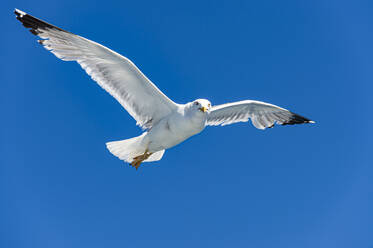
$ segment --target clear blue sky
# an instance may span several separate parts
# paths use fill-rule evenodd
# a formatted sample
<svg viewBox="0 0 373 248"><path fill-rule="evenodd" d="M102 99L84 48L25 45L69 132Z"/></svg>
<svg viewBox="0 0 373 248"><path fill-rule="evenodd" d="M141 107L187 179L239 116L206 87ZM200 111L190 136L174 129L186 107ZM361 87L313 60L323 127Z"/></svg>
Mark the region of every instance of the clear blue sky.
<svg viewBox="0 0 373 248"><path fill-rule="evenodd" d="M84 0L44 1L4 0L1 5L1 79L0 102L1 111L0 176L0 247L9 248L142 247L257 247L290 248L373 247L373 173L371 153L372 145L372 104L370 98L373 87L373 1L296 1L99 1ZM117 102L90 79L76 63L60 61L37 44L36 38L23 28L12 13L15 7L63 28L103 44L129 58L164 92L175 101L182 103L198 98L207 98L214 104L246 99L262 100L284 107L316 121L317 125L281 126L265 131L258 130L246 123L222 127L209 127L202 133L167 151L160 162L145 164L138 172L110 154L105 147L105 142L133 137L141 133L135 122Z"/></svg>

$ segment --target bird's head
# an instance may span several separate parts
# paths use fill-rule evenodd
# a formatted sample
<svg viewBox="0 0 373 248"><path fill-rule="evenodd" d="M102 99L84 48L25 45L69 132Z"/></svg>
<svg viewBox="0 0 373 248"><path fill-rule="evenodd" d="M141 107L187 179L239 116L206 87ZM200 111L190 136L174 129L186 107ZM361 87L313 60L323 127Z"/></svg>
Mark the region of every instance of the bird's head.
<svg viewBox="0 0 373 248"><path fill-rule="evenodd" d="M191 104L192 104L192 108L200 111L204 113L209 112L211 108L211 105L210 101L209 101L205 99L196 99L198 100L194 100Z"/></svg>

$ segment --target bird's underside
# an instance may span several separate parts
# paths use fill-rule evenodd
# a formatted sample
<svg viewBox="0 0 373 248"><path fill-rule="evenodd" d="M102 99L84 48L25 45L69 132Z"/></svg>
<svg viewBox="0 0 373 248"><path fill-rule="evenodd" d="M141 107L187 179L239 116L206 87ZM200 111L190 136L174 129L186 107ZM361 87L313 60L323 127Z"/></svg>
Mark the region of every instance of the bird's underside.
<svg viewBox="0 0 373 248"><path fill-rule="evenodd" d="M111 153L138 169L141 163L160 160L167 149L202 131L205 126L222 126L239 122L246 122L250 119L253 125L259 129L272 128L275 124L286 125L309 123L315 122L282 108L268 103L258 101L248 100L212 106L208 100L201 99L185 104L176 104L156 87L129 59L117 53L102 45L38 19L22 11L15 9L16 18L32 33L42 39L38 41L42 46L59 58L65 61L75 61L105 90L117 100L145 132L140 136L125 140L108 142L107 147Z"/></svg>

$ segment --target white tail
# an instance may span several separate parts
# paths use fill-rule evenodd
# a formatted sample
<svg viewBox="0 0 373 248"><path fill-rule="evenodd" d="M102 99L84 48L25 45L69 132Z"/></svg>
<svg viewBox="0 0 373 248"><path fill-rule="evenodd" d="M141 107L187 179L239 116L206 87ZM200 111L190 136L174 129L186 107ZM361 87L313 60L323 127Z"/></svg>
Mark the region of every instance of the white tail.
<svg viewBox="0 0 373 248"><path fill-rule="evenodd" d="M143 146L141 141L146 133L141 134L143 135L129 139L119 141L115 141L106 143L107 148L112 154L116 156L120 159L130 163L132 162L134 157L136 157L145 153L146 149L147 148ZM157 161L161 159L165 151L166 150L162 150L152 154L148 159L144 160L144 162L148 162Z"/></svg>

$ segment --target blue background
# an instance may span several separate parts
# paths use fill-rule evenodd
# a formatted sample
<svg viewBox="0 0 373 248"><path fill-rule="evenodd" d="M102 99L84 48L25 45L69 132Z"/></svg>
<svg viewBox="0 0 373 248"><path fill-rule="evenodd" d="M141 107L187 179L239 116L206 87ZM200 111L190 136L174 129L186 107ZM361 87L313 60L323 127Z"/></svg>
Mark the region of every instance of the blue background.
<svg viewBox="0 0 373 248"><path fill-rule="evenodd" d="M373 31L372 1L317 0L313 1L160 1L28 1L2 1L0 20L2 24L1 55L1 105L0 247L211 247L373 247L373 172L371 154L372 140L372 105L369 98L373 89ZM279 126L263 132L246 123L222 127L208 127L202 133L167 151L161 161L143 164L138 172L110 154L105 147L105 142L135 137L141 133L135 122L117 102L90 79L76 63L67 63L59 60L36 43L36 38L21 26L12 13L15 7L58 26L98 42L128 57L167 95L176 102L183 103L199 98L207 98L214 104L246 99L262 100L284 107L316 121L316 125Z"/></svg>

